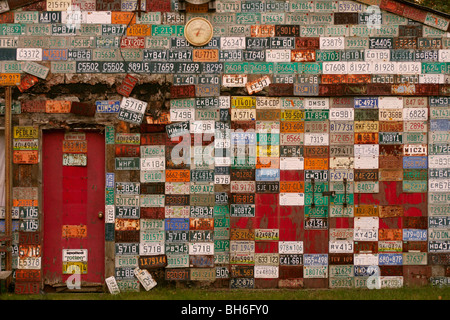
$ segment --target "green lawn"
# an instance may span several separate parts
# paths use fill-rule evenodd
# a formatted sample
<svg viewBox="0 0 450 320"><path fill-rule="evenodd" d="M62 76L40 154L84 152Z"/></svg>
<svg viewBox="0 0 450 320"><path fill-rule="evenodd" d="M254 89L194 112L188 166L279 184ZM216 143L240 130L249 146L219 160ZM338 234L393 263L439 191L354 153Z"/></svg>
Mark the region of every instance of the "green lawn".
<svg viewBox="0 0 450 320"><path fill-rule="evenodd" d="M186 289L154 288L148 292L130 293L123 293L116 295L112 295L108 293L55 293L39 295L34 295L26 296L2 293L0 300L195 300L199 301L204 300L450 300L450 287L445 288L429 287L417 288L383 289L378 290L360 289L338 290L321 289L315 290L310 289L296 290L279 289L257 290L228 290L206 289Z"/></svg>

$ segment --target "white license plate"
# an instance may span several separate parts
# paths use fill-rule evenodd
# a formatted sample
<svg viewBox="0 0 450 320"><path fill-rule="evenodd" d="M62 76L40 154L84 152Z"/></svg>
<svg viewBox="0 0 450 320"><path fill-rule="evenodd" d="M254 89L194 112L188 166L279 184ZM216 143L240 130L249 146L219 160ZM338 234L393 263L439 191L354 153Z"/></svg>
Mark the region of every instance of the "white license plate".
<svg viewBox="0 0 450 320"><path fill-rule="evenodd" d="M363 229L359 228L354 230L354 241L378 241L378 229Z"/></svg>
<svg viewBox="0 0 450 320"><path fill-rule="evenodd" d="M226 185L230 184L230 175L215 175L214 178L214 184L222 184Z"/></svg>
<svg viewBox="0 0 450 320"><path fill-rule="evenodd" d="M428 168L434 169L435 168L449 168L450 166L450 155L430 155L428 158Z"/></svg>
<svg viewBox="0 0 450 320"><path fill-rule="evenodd" d="M354 220L354 228L357 229L378 229L379 227L379 218L377 217L355 217Z"/></svg>
<svg viewBox="0 0 450 320"><path fill-rule="evenodd" d="M323 74L348 74L348 63L346 62L323 62L322 65L323 70Z"/></svg>
<svg viewBox="0 0 450 320"><path fill-rule="evenodd" d="M357 157L361 157L361 156L365 157L369 156L378 157L379 153L379 146L378 144L374 144L374 145L369 144L367 145L354 145L354 156Z"/></svg>
<svg viewBox="0 0 450 320"><path fill-rule="evenodd" d="M358 254L354 254L354 265L373 266L378 265L378 254L368 254L360 253Z"/></svg>
<svg viewBox="0 0 450 320"><path fill-rule="evenodd" d="M282 206L291 206L304 205L304 194L302 193L280 193L279 196L279 204Z"/></svg>
<svg viewBox="0 0 450 320"><path fill-rule="evenodd" d="M254 109L232 109L231 114L231 120L234 121L246 121L255 120L256 118L256 110Z"/></svg>
<svg viewBox="0 0 450 320"><path fill-rule="evenodd" d="M345 48L345 38L343 37L320 37L320 50L344 50Z"/></svg>
<svg viewBox="0 0 450 320"><path fill-rule="evenodd" d="M256 184L255 181L231 181L231 192L234 193L255 193L256 188Z"/></svg>
<svg viewBox="0 0 450 320"><path fill-rule="evenodd" d="M304 168L304 158L302 157L281 157L280 160L280 169L283 170L303 170Z"/></svg>
<svg viewBox="0 0 450 320"><path fill-rule="evenodd" d="M379 160L378 156L355 156L354 159L354 168L357 169L378 169L379 165L378 160Z"/></svg>
<svg viewBox="0 0 450 320"><path fill-rule="evenodd" d="M379 182L377 181L355 181L354 189L354 193L378 193L379 191Z"/></svg>
<svg viewBox="0 0 450 320"><path fill-rule="evenodd" d="M136 112L141 114L145 113L146 107L147 107L147 103L134 98L125 97L124 96L122 100L119 108L123 109Z"/></svg>
<svg viewBox="0 0 450 320"><path fill-rule="evenodd" d="M333 121L334 120L348 120L353 121L354 119L354 108L331 108L330 111L330 116L329 120Z"/></svg>
<svg viewBox="0 0 450 320"><path fill-rule="evenodd" d="M214 123L216 121L212 120L204 120L202 121L190 121L190 132L193 133L214 133L215 130Z"/></svg>
<svg viewBox="0 0 450 320"><path fill-rule="evenodd" d="M354 167L354 157L330 157L329 168L332 169L353 169Z"/></svg>
<svg viewBox="0 0 450 320"><path fill-rule="evenodd" d="M450 190L450 179L429 179L428 182L428 191L431 192L449 192Z"/></svg>
<svg viewBox="0 0 450 320"><path fill-rule="evenodd" d="M204 242L198 243L191 243L190 241L189 246L189 255L213 255L214 253L214 243L208 243Z"/></svg>
<svg viewBox="0 0 450 320"><path fill-rule="evenodd" d="M168 218L189 218L190 216L190 207L188 206L169 206L165 207L165 217Z"/></svg>
<svg viewBox="0 0 450 320"><path fill-rule="evenodd" d="M224 74L222 77L222 85L226 87L245 87L245 86L247 82L247 75L243 75L237 74L239 75Z"/></svg>
<svg viewBox="0 0 450 320"><path fill-rule="evenodd" d="M304 141L305 145L310 146L325 146L329 144L329 134L327 133L305 133L304 136Z"/></svg>
<svg viewBox="0 0 450 320"><path fill-rule="evenodd" d="M19 61L42 61L42 48L17 48L16 55L16 59Z"/></svg>
<svg viewBox="0 0 450 320"><path fill-rule="evenodd" d="M279 269L278 266L257 265L256 265L254 267L254 278L278 278L279 273Z"/></svg>
<svg viewBox="0 0 450 320"><path fill-rule="evenodd" d="M304 141L304 133L281 133L280 136L280 145L302 145Z"/></svg>
<svg viewBox="0 0 450 320"><path fill-rule="evenodd" d="M378 108L381 109L402 109L404 105L403 98L404 97L378 97Z"/></svg>
<svg viewBox="0 0 450 320"><path fill-rule="evenodd" d="M291 50L283 49L270 49L266 50L266 62L291 62Z"/></svg>
<svg viewBox="0 0 450 320"><path fill-rule="evenodd" d="M237 49L245 49L246 45L245 37L221 37L220 40L220 46L222 50Z"/></svg>
<svg viewBox="0 0 450 320"><path fill-rule="evenodd" d="M193 108L185 108L187 109L181 108L171 108L170 111L170 120L173 121L185 121L194 120L195 118L195 109Z"/></svg>
<svg viewBox="0 0 450 320"><path fill-rule="evenodd" d="M140 161L140 169L143 170L151 171L156 170L165 170L165 157L156 157L154 158L141 158Z"/></svg>
<svg viewBox="0 0 450 320"><path fill-rule="evenodd" d="M327 278L328 276L328 266L304 266L303 273L303 277L306 278Z"/></svg>
<svg viewBox="0 0 450 320"><path fill-rule="evenodd" d="M329 241L329 253L353 253L354 250L354 246L353 241L341 240L332 240L334 241Z"/></svg>
<svg viewBox="0 0 450 320"><path fill-rule="evenodd" d="M379 109L379 120L382 121L403 121L403 110L401 109Z"/></svg>
<svg viewBox="0 0 450 320"><path fill-rule="evenodd" d="M139 254L142 256L153 255L157 255L164 254L165 252L165 246L164 242L146 242L144 243L140 243L139 246Z"/></svg>
<svg viewBox="0 0 450 320"><path fill-rule="evenodd" d="M303 254L304 249L303 245L303 241L279 241L278 246L278 252L281 254Z"/></svg>
<svg viewBox="0 0 450 320"><path fill-rule="evenodd" d="M190 194L190 183L188 182L166 182L165 185L165 194Z"/></svg>
<svg viewBox="0 0 450 320"><path fill-rule="evenodd" d="M404 108L403 111L403 120L407 121L408 120L428 120L428 109L426 108Z"/></svg>

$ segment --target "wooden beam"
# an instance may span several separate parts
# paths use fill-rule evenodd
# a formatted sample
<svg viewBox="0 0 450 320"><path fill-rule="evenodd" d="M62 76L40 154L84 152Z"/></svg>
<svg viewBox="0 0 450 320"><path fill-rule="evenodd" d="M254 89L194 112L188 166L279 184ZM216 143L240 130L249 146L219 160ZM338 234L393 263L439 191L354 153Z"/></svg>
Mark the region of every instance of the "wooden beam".
<svg viewBox="0 0 450 320"><path fill-rule="evenodd" d="M5 89L5 236L8 238L5 242L7 250L11 248L12 244L12 92L12 88L8 85ZM5 267L6 271L12 271L12 254L11 249L6 251ZM6 282L7 289L8 288L11 280L9 277Z"/></svg>

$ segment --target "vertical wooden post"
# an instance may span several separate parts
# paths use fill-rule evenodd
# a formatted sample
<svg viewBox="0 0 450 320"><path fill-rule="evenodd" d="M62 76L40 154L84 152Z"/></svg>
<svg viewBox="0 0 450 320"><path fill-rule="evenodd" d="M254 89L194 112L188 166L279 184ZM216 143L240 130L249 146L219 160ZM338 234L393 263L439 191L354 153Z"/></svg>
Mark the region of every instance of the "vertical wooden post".
<svg viewBox="0 0 450 320"><path fill-rule="evenodd" d="M5 224L6 246L9 250L6 252L5 267L6 271L12 271L12 253L10 249L12 245L12 136L12 93L11 95L12 90L10 86L6 86L5 89ZM9 277L6 282L7 289L8 288L11 280Z"/></svg>

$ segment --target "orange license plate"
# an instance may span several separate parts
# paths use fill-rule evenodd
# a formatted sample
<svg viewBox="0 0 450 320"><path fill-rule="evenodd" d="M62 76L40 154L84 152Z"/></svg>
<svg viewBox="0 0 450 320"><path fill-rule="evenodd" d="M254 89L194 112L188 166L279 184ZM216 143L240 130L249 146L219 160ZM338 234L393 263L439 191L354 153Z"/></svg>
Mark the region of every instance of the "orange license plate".
<svg viewBox="0 0 450 320"><path fill-rule="evenodd" d="M166 173L166 182L189 182L190 180L190 170L187 170L181 169L179 170L166 170L165 175Z"/></svg>
<svg viewBox="0 0 450 320"><path fill-rule="evenodd" d="M62 228L62 237L65 238L85 238L87 235L87 226L85 225L63 225Z"/></svg>

